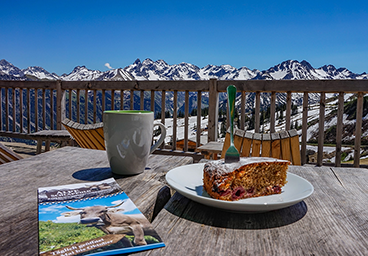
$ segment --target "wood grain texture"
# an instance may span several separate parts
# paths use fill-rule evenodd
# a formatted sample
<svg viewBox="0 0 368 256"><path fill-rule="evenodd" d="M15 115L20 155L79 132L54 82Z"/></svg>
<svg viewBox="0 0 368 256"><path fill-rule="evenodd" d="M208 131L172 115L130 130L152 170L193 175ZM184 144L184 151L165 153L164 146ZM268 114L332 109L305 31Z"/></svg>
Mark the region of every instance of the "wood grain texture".
<svg viewBox="0 0 368 256"><path fill-rule="evenodd" d="M262 142L261 139L261 134L259 133L255 133L253 136L252 146L252 150L251 155L253 157L258 157L260 156L261 142Z"/></svg>
<svg viewBox="0 0 368 256"><path fill-rule="evenodd" d="M77 147L66 147L32 157L1 165L0 170L1 180L0 180L1 202L0 214L1 218L0 225L0 249L1 255L38 255L38 234L37 191L38 187L52 186L105 179L113 176L122 188L147 218L151 219L157 194L160 189L165 185L165 174L171 169L178 166L193 163L192 157L185 157L154 155L150 155L146 170L142 174L128 177L113 175L108 165L106 151L76 148Z"/></svg>
<svg viewBox="0 0 368 256"><path fill-rule="evenodd" d="M270 157L271 155L271 135L269 134L262 134L262 139L261 156L264 157Z"/></svg>
<svg viewBox="0 0 368 256"><path fill-rule="evenodd" d="M281 150L280 137L279 133L271 133L271 141L272 139L271 146L271 153L272 157L276 158L280 158L281 154Z"/></svg>
<svg viewBox="0 0 368 256"><path fill-rule="evenodd" d="M249 132L245 132L245 134L243 140L242 146L242 150L240 155L243 157L249 157L250 155L251 146L252 146L253 133Z"/></svg>
<svg viewBox="0 0 368 256"><path fill-rule="evenodd" d="M281 142L280 140L281 146L281 155L282 155L281 159L287 160L291 161L291 152L290 139L289 135L287 131L281 131L280 134Z"/></svg>
<svg viewBox="0 0 368 256"><path fill-rule="evenodd" d="M295 93L304 93L303 102L303 112L301 149L302 153L301 163L306 164L307 112L308 94L313 93L320 93L323 99L326 93L357 93L363 97L368 91L368 80L289 80L222 80L212 79L194 81L190 80L144 81L0 81L0 87L4 89L2 95L5 100L5 107L0 111L2 115L0 122L6 131L1 131L0 133L8 132L7 137L17 138L21 137L25 139L29 135L22 132L31 133L31 122L35 124L35 131L46 127L44 108L45 104L53 106L51 97L50 104L46 98L49 91L56 91L56 129L62 129L62 121L66 116L67 103L69 110L68 118L72 119L72 105L76 105L76 121L80 120L80 90L85 93L89 90L93 91L93 122L96 122L96 104L100 105L102 111L106 109L114 109L114 96L112 101L113 105L107 104L106 90L111 91L113 96L116 91L120 91L120 109L123 105L123 92L130 93L130 110L134 107L134 96L140 93L141 109L145 91L151 91L151 111L154 107L154 97L155 91L160 92L180 91L193 92L208 92L209 99L208 128L208 141L217 141L218 135L218 115L219 93L225 91L228 85L235 85L242 98L240 128L244 129L245 109L245 96L256 93L255 112L255 131L259 133L260 94L271 94L271 121L270 132L275 132L275 118L276 94L287 94L286 131L290 125L290 109L291 99ZM355 167L359 167L358 155L362 137L356 136L355 151ZM22 115L22 111L24 116L19 121L20 126L23 127L22 120L26 117L27 129L16 129L17 117ZM319 126L319 149L323 149L323 127ZM39 114L32 120L29 109L35 104L35 112ZM27 95L24 101L19 96L18 90L26 90ZM319 150L317 161L318 165L322 164L323 150ZM19 102L19 109L9 108L10 102ZM342 135L339 131L336 135L337 145L340 145ZM356 135L360 135L361 126L358 119L356 130ZM97 90L102 94L101 102L96 102ZM341 152L337 149L337 159L339 161ZM40 90L42 97L34 97ZM341 121L337 126L337 132L342 126ZM88 107L85 103L84 107L85 113ZM164 119L164 106L161 115ZM362 108L358 107L358 116ZM323 124L324 116L319 121ZM324 102L319 109L324 108ZM85 123L88 115L84 116ZM199 128L196 136L199 136ZM336 166L341 165L336 162Z"/></svg>
<svg viewBox="0 0 368 256"><path fill-rule="evenodd" d="M289 171L307 179L314 185L315 191L310 197L299 203L290 207L280 210L256 214L249 214L228 212L198 204L176 193L152 223L166 244L164 248L141 253L137 255L368 255L368 217L366 207L368 205L367 192L368 173L366 169L350 168L352 169L308 166L290 166ZM345 188L341 185L341 181L345 184Z"/></svg>

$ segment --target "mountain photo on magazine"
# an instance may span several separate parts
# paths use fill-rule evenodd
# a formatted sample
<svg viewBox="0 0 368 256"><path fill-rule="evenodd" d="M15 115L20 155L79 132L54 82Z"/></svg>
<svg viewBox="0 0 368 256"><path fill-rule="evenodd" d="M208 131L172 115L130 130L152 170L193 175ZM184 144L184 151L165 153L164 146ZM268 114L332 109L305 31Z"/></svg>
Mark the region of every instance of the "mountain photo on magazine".
<svg viewBox="0 0 368 256"><path fill-rule="evenodd" d="M106 253L111 251L111 255L115 254L153 249L164 246L163 242L144 215L138 209L125 193L121 192L116 194L88 199L69 201L57 203L48 203L39 205L39 251L40 255L84 255L104 253L103 255L110 255Z"/></svg>

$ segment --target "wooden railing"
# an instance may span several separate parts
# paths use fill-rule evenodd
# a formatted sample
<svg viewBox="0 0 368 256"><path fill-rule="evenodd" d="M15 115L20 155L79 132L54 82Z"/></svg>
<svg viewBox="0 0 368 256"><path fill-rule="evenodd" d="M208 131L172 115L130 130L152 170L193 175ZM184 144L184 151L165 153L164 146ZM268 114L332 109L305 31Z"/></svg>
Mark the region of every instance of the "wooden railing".
<svg viewBox="0 0 368 256"><path fill-rule="evenodd" d="M176 150L176 139L178 112L178 92L184 92L185 105L184 116L185 122L184 145L184 151L188 151L188 142L189 92L197 92L197 131L201 131L201 123L202 93L208 93L208 141L214 141L218 140L218 119L219 93L226 91L227 86L233 84L241 94L240 120L245 120L246 114L246 103L248 93L255 93L255 131L260 132L261 93L270 93L270 131L275 132L276 116L276 93L286 93L286 115L285 130L290 129L292 93L303 93L303 111L301 141L301 152L302 164L306 163L307 128L308 106L308 96L311 92L320 94L319 111L319 127L317 165L322 165L324 137L325 93L338 93L336 137L336 157L335 166L341 166L341 155L343 120L344 94L349 93L357 94L357 103L354 152L354 166L359 167L362 129L363 99L364 94L368 92L368 80L223 80L209 79L211 80L187 81L0 81L2 103L0 105L1 118L0 119L1 135L18 137L44 129L62 129L61 121L66 117L78 122L85 123L98 122L102 121L102 111L112 109L134 108L134 100L139 99L140 109L155 110L155 98L160 97L161 121L165 124L165 112L166 92L173 92L173 101L174 107L172 111L173 125L172 149ZM124 101L124 92L128 91L130 98L129 102ZM198 147L200 140L200 132L196 133ZM107 94L112 95L111 100L107 102ZM240 128L244 129L244 122L240 122ZM96 101L101 98L101 102Z"/></svg>

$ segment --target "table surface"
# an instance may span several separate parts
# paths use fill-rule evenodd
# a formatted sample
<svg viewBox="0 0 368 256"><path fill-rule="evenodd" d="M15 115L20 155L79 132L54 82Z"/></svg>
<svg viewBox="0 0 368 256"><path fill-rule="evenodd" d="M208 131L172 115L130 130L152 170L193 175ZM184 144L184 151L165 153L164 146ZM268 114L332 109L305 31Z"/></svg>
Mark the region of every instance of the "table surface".
<svg viewBox="0 0 368 256"><path fill-rule="evenodd" d="M166 247L140 253L136 255L368 255L368 170L361 168L346 168L303 166L290 166L289 171L307 179L313 184L315 191L310 197L299 203L287 208L265 213L251 214L228 212L196 203L177 193L174 194L152 223L154 227L165 243ZM6 164L0 165L0 185L1 199L0 218L0 255L36 255L38 251L37 200L37 187L43 187L105 179L112 176L109 168L105 151L84 149L72 147L66 147L29 158ZM164 186L164 175L174 167L191 163L193 158L175 156L151 155L146 171L142 174L130 177L113 176L119 184L146 217L150 219L158 191Z"/></svg>
<svg viewBox="0 0 368 256"><path fill-rule="evenodd" d="M83 149L75 147L64 147L59 149L28 158L0 165L0 199L1 203L0 212L0 255L38 255L38 221L37 198L37 188L42 187L101 180L114 177L118 183L130 198L147 218L151 220L158 191L164 186L165 174L172 168L194 162L191 157L159 155L150 155L146 170L141 174L127 177L112 175L105 151L99 150Z"/></svg>
<svg viewBox="0 0 368 256"><path fill-rule="evenodd" d="M219 142L208 142L208 143L197 148L196 151L200 152L203 151L207 151L213 153L221 153L223 147L223 143Z"/></svg>

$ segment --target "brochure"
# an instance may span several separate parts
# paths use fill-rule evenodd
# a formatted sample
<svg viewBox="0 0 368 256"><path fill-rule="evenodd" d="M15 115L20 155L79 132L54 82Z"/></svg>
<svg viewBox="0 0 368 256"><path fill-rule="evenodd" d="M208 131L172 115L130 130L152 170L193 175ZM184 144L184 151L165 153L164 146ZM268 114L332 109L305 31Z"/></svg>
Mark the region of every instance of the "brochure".
<svg viewBox="0 0 368 256"><path fill-rule="evenodd" d="M39 244L39 255L56 255L60 256L79 255L113 255L137 252L166 246L153 228L151 224L122 190L113 178L104 181L84 183L52 187L44 187L38 189Z"/></svg>

